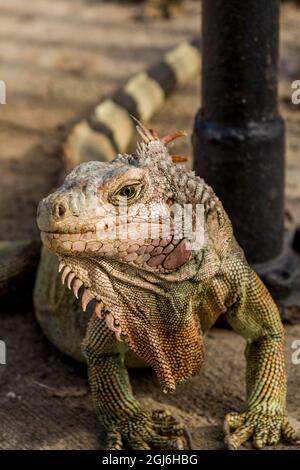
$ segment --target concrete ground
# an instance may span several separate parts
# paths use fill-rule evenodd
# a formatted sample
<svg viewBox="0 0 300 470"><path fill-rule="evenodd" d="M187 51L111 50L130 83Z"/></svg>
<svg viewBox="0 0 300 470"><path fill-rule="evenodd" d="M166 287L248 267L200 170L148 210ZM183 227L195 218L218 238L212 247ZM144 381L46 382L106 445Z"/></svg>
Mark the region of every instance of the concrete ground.
<svg viewBox="0 0 300 470"><path fill-rule="evenodd" d="M132 4L83 0L34 0L30 2L20 0L0 1L0 79L7 82L7 106L0 106L0 174L1 181L0 216L0 239L18 239L37 236L35 221L36 203L55 186L61 167L61 144L73 123L87 114L94 104L123 83L133 73L161 57L164 52L182 40L197 35L200 12L198 2L188 0L183 13L169 21L143 22L137 19L141 7ZM0 366L0 449L103 449L103 435L98 426L89 394L85 368L62 355L46 340L35 321L32 308L7 305L0 309L0 336L7 344L7 366ZM213 329L206 338L206 361L201 374L180 387L174 395L162 395L152 371L131 371L132 382L137 396L147 408L167 407L191 429L195 449L222 449L222 418L227 411L242 409L244 397L244 341L229 330ZM300 106L291 104L291 82L300 78L300 8L291 3L285 3L282 10L281 27L280 106L287 125L287 172L286 225L290 228L300 223ZM151 124L162 134L178 128L191 129L195 113L199 105L199 83L196 79L178 94L173 96ZM293 341L300 338L300 325L287 327L286 356L288 371L288 410L292 420L300 428L300 366L292 363ZM186 154L191 151L190 143L181 141L176 148ZM279 448L288 449L283 443Z"/></svg>

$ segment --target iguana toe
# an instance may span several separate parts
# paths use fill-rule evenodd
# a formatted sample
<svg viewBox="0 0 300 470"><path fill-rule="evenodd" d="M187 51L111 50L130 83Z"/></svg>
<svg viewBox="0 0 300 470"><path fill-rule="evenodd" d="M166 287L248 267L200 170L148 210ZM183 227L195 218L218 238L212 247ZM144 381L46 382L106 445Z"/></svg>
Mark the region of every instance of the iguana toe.
<svg viewBox="0 0 300 470"><path fill-rule="evenodd" d="M284 440L292 444L299 444L300 442L300 432L295 429L290 423L287 417L285 417L282 424L281 431L282 436Z"/></svg>
<svg viewBox="0 0 300 470"><path fill-rule="evenodd" d="M300 440L300 435L293 427L285 416L277 410L273 412L264 411L264 406L251 408L243 413L230 413L225 416L224 425L225 443L227 450L236 450L247 441L253 437L253 446L258 449L261 449L268 445L277 445L282 438L290 443L299 444Z"/></svg>
<svg viewBox="0 0 300 470"><path fill-rule="evenodd" d="M162 410L157 410L150 415L147 413L140 413L129 421L121 423L118 425L113 425L108 433L107 444L107 450L120 450L124 449L141 450L182 450L191 448L190 436L182 424L178 423L175 418L171 416L169 412Z"/></svg>
<svg viewBox="0 0 300 470"><path fill-rule="evenodd" d="M107 434L107 450L121 450L123 449L123 445L121 433L117 431L112 431Z"/></svg>

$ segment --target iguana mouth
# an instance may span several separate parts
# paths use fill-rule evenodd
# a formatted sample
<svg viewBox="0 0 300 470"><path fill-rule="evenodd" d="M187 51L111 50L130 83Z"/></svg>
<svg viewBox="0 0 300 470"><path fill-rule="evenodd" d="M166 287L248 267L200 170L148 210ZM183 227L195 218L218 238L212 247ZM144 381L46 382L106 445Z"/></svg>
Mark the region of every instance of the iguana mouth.
<svg viewBox="0 0 300 470"><path fill-rule="evenodd" d="M191 248L188 240L184 239L176 239L173 234L165 238L147 239L101 240L97 239L97 233L91 231L80 233L72 233L50 232L42 231L41 238L46 247L59 255L70 256L89 256L108 257L134 266L152 271L169 272L184 265L190 258L192 254Z"/></svg>
<svg viewBox="0 0 300 470"><path fill-rule="evenodd" d="M41 237L47 237L50 239L70 240L75 241L82 239L83 240L87 240L95 236L96 230L97 229L89 229L85 231L84 230L76 231L72 232L72 231L65 232L67 231L41 231Z"/></svg>
<svg viewBox="0 0 300 470"><path fill-rule="evenodd" d="M47 231L41 231L40 235L43 243L46 247L52 251L59 253L68 253L68 255L72 255L72 252L77 253L86 251L87 246L91 252L95 251L100 250L103 245L104 244L97 240L95 236L96 230L86 230L88 231L74 232L61 232L55 231L51 232Z"/></svg>
<svg viewBox="0 0 300 470"><path fill-rule="evenodd" d="M86 230L74 231L75 232L70 231L66 232L67 231L57 231L59 230L51 231L41 231L41 233L48 234L46 235L52 236L55 238L57 238L64 235L72 237L72 236L80 238L81 236L89 233L94 234L96 231L96 229L90 229Z"/></svg>

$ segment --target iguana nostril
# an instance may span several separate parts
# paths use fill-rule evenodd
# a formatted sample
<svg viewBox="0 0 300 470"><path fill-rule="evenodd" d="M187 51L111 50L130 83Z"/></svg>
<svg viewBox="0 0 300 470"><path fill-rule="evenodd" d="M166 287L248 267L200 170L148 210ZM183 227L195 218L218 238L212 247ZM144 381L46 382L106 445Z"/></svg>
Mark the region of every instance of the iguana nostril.
<svg viewBox="0 0 300 470"><path fill-rule="evenodd" d="M59 218L63 218L67 210L67 208L65 204L61 202L54 205L54 209L53 212L55 216Z"/></svg>

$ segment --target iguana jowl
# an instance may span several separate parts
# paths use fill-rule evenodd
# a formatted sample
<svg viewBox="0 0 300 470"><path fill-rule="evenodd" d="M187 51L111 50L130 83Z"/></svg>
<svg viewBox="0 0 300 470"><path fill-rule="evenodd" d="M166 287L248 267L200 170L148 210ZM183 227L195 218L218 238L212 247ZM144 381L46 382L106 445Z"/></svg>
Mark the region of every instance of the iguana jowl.
<svg viewBox="0 0 300 470"><path fill-rule="evenodd" d="M81 289L83 311L91 300L96 301L94 314L90 320L84 343L84 352L87 358L91 390L99 418L107 431L109 449L121 449L125 446L134 449L181 449L186 445L183 427L164 411L149 412L143 409L133 395L124 363L124 355L128 347L154 368L164 391L169 392L175 390L176 385L199 372L203 359L203 335L214 323L220 314L225 313L230 325L247 340L247 404L242 413L229 413L225 418L225 441L228 448L236 449L251 437L256 448L278 443L281 438L296 442L299 437L288 421L286 411L286 377L283 350L284 333L278 310L266 288L247 263L241 249L235 240L230 222L220 202L210 187L200 178L174 162L167 149L167 145L182 133L175 133L160 140L154 132L140 124L136 127L143 139L133 155L120 155L111 163L91 162L81 164L67 176L62 187L39 203L38 222L44 244L59 256L63 282L67 282L77 298ZM204 243L202 248L193 251L184 236L178 238L176 223L171 224L171 232L164 236L162 232L169 208L174 202L179 206L203 204L204 208ZM144 224L159 227L161 236L140 238L130 236L131 230L135 233ZM126 201L126 215L120 210Z"/></svg>

